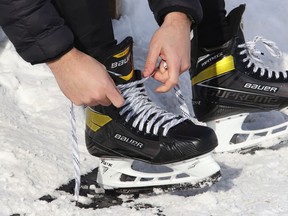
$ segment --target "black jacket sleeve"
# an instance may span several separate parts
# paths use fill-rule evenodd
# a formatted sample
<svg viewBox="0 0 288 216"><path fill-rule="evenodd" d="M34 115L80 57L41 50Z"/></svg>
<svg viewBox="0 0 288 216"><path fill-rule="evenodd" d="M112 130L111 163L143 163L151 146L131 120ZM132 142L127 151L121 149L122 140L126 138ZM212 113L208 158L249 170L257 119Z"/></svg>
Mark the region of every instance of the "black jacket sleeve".
<svg viewBox="0 0 288 216"><path fill-rule="evenodd" d="M170 12L174 12L176 11L185 13L191 18L192 18L195 23L199 23L202 19L203 15L202 8L200 3L199 0L148 0L150 8L154 14L154 16L158 24L161 25L163 22L165 15Z"/></svg>
<svg viewBox="0 0 288 216"><path fill-rule="evenodd" d="M46 62L55 59L71 49L74 41L73 34L69 28L64 24L64 20L60 17L55 8L51 3L50 0L0 0L0 25L5 33L14 45L20 56L25 60L33 64Z"/></svg>

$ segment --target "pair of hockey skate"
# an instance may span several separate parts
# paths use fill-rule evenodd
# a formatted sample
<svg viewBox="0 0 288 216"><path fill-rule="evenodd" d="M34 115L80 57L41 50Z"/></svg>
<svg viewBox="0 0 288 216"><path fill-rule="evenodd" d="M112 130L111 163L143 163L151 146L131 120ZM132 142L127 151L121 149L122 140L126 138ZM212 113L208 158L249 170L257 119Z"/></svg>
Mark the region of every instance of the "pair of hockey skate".
<svg viewBox="0 0 288 216"><path fill-rule="evenodd" d="M199 52L196 59L197 63L191 69L191 76L193 100L192 104L196 117L199 121L206 122L209 127L194 124L188 117L181 116L170 113L155 105L147 96L144 86L145 79L141 79L141 73L133 69L132 52L132 38L128 37L100 60L105 66L127 102L121 108L98 106L86 108L86 142L88 150L92 155L100 158L97 183L106 190L117 190L121 192L137 191L149 188L161 188L170 191L202 186L217 181L220 176L220 168L212 156L212 152L235 151L261 146L262 142L272 138L286 137L288 130L288 125L287 121L279 125L254 131L245 131L240 127L249 113L276 110L287 111L288 101L288 71L273 71L262 66L253 52L252 45L245 42L240 26L241 18L245 7L241 6L231 11L227 18L231 26L232 39L222 46L211 50L199 47ZM270 49L274 46L269 41L263 40Z"/></svg>

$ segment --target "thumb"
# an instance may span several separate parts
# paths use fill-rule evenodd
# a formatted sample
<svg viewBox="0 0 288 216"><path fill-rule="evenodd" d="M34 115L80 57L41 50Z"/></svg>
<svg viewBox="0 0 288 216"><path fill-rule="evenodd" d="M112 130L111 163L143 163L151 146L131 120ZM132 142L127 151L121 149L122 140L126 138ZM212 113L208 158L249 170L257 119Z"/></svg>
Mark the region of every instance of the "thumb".
<svg viewBox="0 0 288 216"><path fill-rule="evenodd" d="M124 105L125 101L125 100L117 87L110 76L108 76L110 81L111 81L111 87L106 90L106 96L115 107L119 108Z"/></svg>
<svg viewBox="0 0 288 216"><path fill-rule="evenodd" d="M106 96L111 102L115 107L119 108L123 105L125 101L123 97L118 90L117 87L113 87L115 88L112 88L108 91L107 92Z"/></svg>

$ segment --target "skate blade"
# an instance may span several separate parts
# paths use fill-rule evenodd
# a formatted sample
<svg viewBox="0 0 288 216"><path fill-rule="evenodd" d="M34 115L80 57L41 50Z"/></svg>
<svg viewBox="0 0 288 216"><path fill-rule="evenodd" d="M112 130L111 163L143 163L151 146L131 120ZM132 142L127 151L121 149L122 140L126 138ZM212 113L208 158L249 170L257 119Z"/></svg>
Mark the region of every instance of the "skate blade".
<svg viewBox="0 0 288 216"><path fill-rule="evenodd" d="M185 161L163 165L154 165L136 161L141 164L137 166L132 166L134 160L121 158L108 158L102 159L98 170L97 183L107 191L111 190L121 194L134 193L148 193L152 191L152 193L157 193L157 191L164 192L180 190L186 190L208 186L210 186L220 180L220 167L211 156L211 152L210 153Z"/></svg>

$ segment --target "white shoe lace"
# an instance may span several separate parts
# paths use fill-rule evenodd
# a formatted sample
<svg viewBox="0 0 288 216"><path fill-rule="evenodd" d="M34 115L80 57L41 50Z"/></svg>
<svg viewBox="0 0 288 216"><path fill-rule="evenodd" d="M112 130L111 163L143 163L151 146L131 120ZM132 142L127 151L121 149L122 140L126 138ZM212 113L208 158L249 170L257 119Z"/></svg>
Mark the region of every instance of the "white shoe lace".
<svg viewBox="0 0 288 216"><path fill-rule="evenodd" d="M188 119L188 117L180 116L168 112L164 110L151 101L148 96L144 87L144 83L149 77L143 79L125 84L119 85L117 86L120 91L125 99L125 103L119 113L121 115L127 114L125 120L127 123L133 116L134 118L132 125L135 128L139 127L137 128L141 131L143 131L146 125L146 133L150 134L151 133L155 135L159 134L159 129L163 128L162 136L166 136L170 128Z"/></svg>
<svg viewBox="0 0 288 216"><path fill-rule="evenodd" d="M274 74L276 79L280 79L280 74L282 74L285 80L288 76L288 71L280 71L272 70L268 67L264 67L264 63L263 62L259 57L259 55L263 55L263 53L257 49L256 48L256 43L260 41L261 42L263 43L266 48L273 57L280 58L282 54L280 50L275 43L260 36L256 36L253 40L253 41L248 42L238 45L238 47L243 49L240 53L240 55L246 55L247 57L242 60L244 63L248 62L247 66L248 68L253 67L253 72L256 73L260 68L260 76L264 76L267 72L268 74L268 78L272 78L273 74Z"/></svg>

